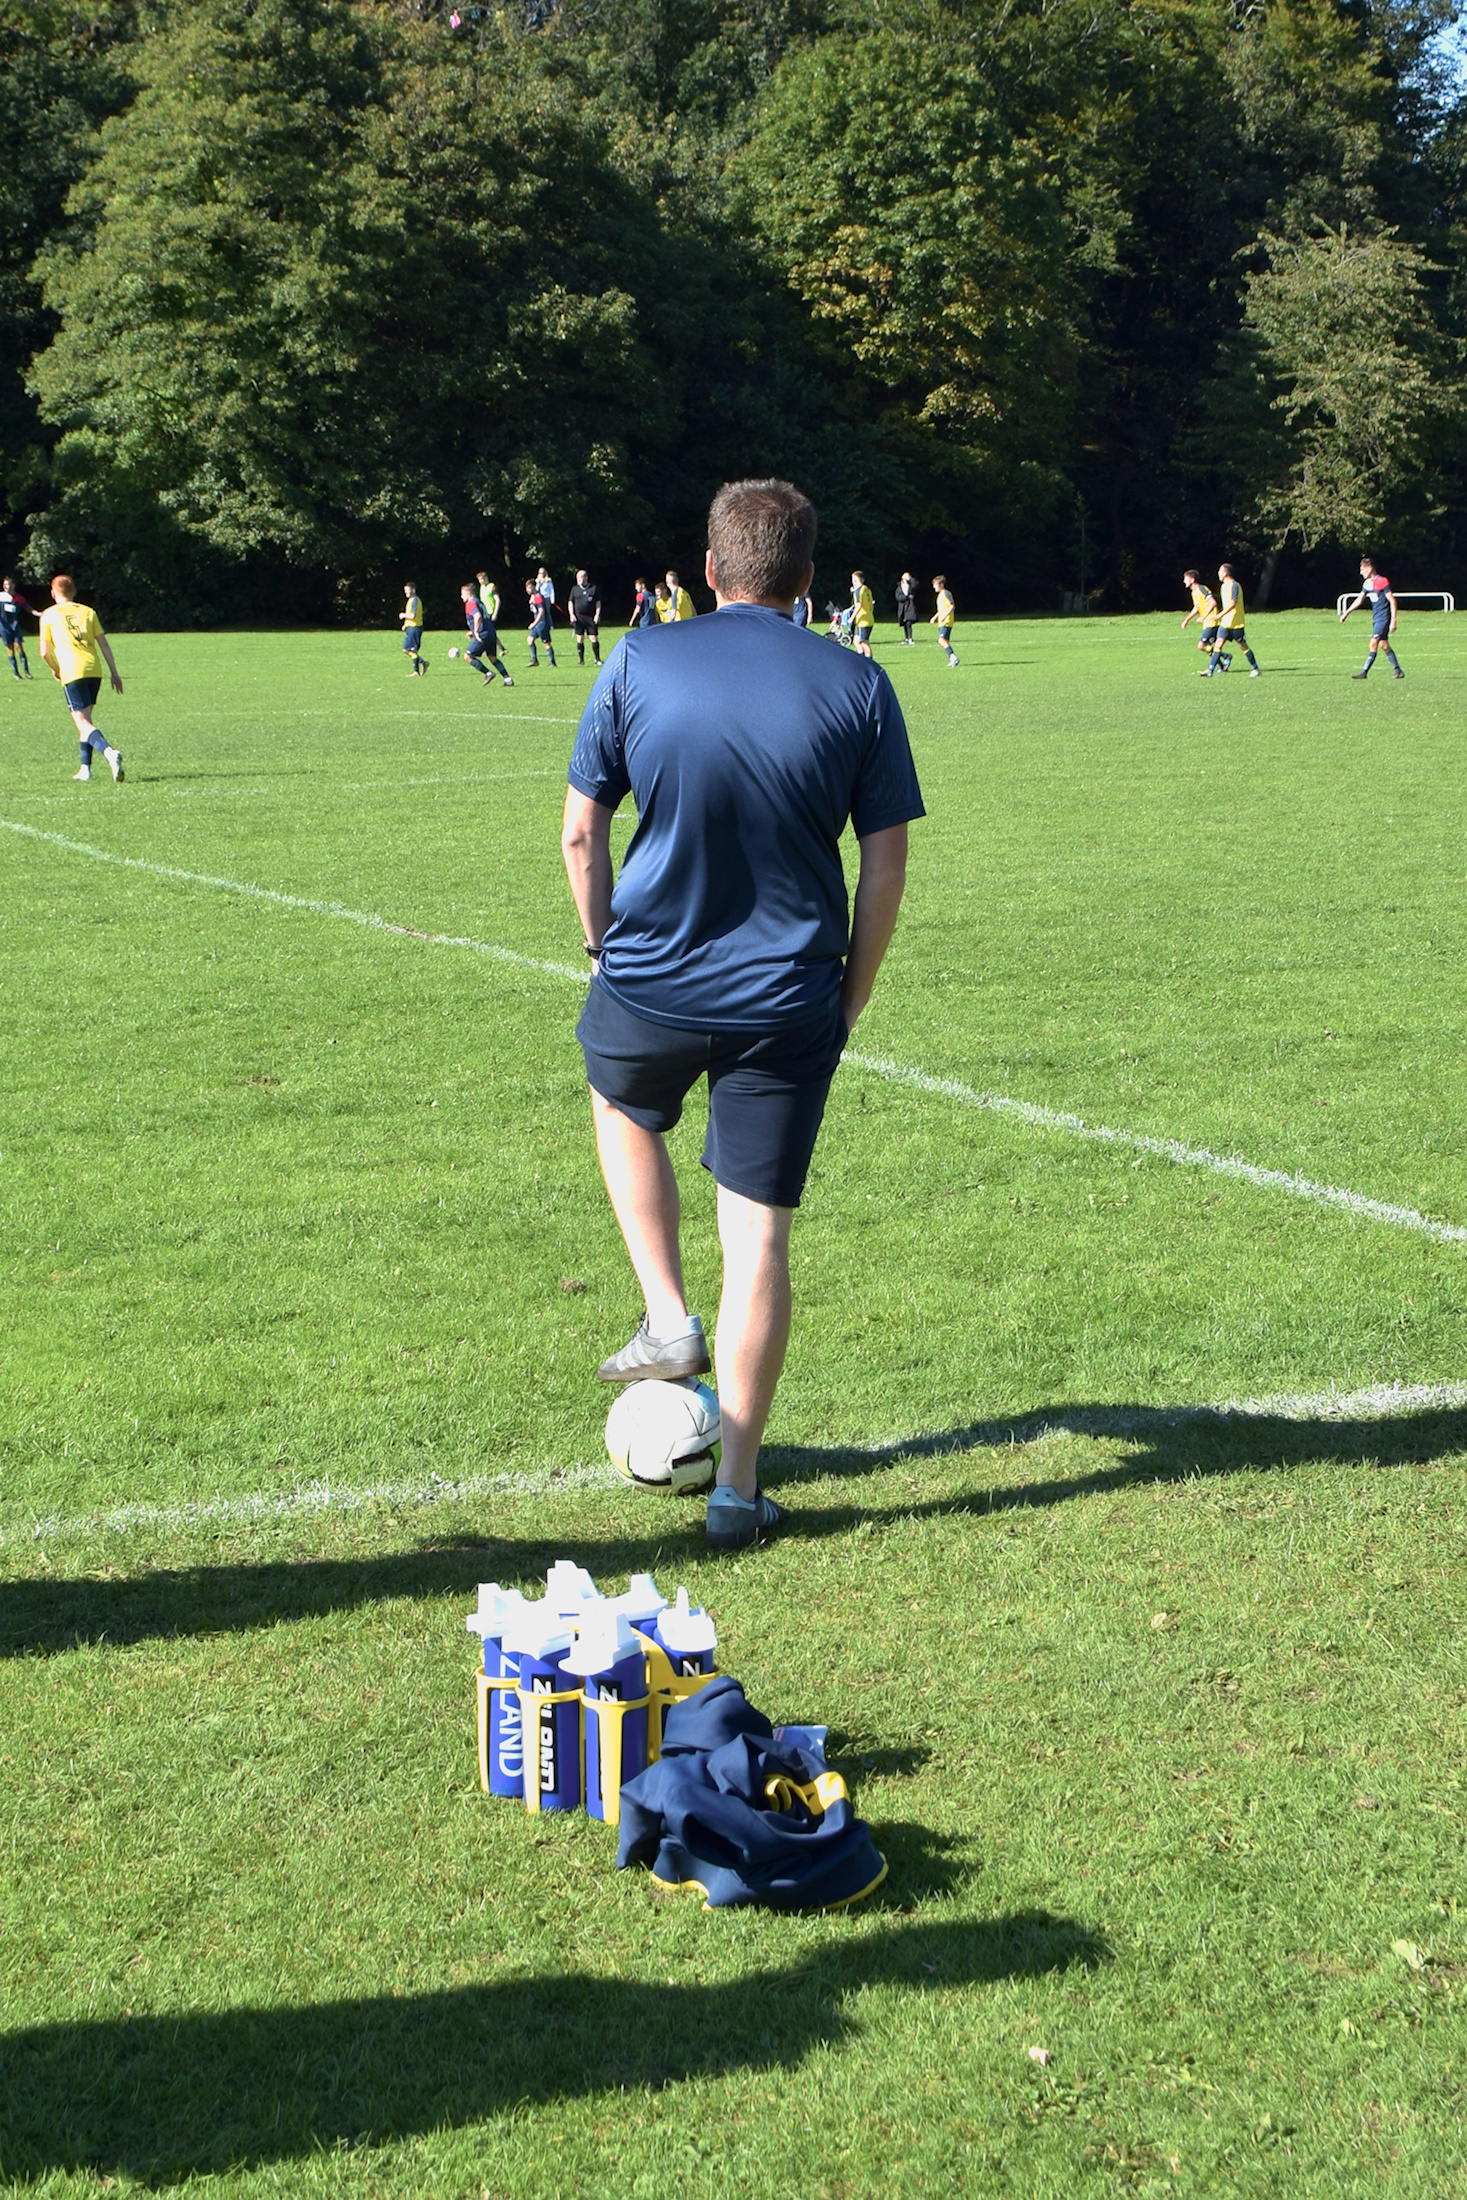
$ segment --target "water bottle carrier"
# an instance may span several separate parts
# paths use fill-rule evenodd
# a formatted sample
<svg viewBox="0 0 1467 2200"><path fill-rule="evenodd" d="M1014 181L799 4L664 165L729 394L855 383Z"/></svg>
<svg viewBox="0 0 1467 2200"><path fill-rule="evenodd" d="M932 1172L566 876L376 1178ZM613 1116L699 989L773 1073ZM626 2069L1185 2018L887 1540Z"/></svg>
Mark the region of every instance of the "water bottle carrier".
<svg viewBox="0 0 1467 2200"><path fill-rule="evenodd" d="M664 1717L671 1705L695 1694L717 1676L712 1671L681 1675L675 1673L668 1653L649 1635L639 1629L634 1630L646 1656L648 1685L648 1765L660 1759Z"/></svg>
<svg viewBox="0 0 1467 2200"><path fill-rule="evenodd" d="M577 1728L577 1748L583 1759L584 1741L582 1698L582 1688L562 1689L525 1688L516 1686L520 1707L523 1740L524 1796L527 1810L539 1814L542 1810L541 1757L539 1742L542 1709L572 1703L578 1705ZM557 1713L551 1708L552 1720Z"/></svg>
<svg viewBox="0 0 1467 2200"><path fill-rule="evenodd" d="M590 1753L589 1742L592 1718L596 1723L598 1779L602 1821L614 1825L620 1824L620 1794L622 1782L624 1723L628 1713L648 1711L650 1740L651 1698L650 1692L632 1700L582 1694L582 1721L583 1745L588 1773L587 1807L590 1808L589 1779Z"/></svg>

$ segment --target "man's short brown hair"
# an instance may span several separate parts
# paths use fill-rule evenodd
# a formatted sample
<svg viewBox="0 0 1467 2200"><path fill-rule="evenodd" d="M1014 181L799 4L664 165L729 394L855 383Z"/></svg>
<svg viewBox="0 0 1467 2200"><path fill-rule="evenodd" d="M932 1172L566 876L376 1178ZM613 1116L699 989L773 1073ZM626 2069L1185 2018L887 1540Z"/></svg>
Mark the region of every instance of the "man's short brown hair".
<svg viewBox="0 0 1467 2200"><path fill-rule="evenodd" d="M75 584L71 576L60 574L53 577L51 588L59 593L67 600L75 599Z"/></svg>
<svg viewBox="0 0 1467 2200"><path fill-rule="evenodd" d="M708 517L708 543L715 585L722 596L790 603L799 594L812 564L817 522L816 510L810 500L790 482L771 478L746 480L723 485L713 500Z"/></svg>

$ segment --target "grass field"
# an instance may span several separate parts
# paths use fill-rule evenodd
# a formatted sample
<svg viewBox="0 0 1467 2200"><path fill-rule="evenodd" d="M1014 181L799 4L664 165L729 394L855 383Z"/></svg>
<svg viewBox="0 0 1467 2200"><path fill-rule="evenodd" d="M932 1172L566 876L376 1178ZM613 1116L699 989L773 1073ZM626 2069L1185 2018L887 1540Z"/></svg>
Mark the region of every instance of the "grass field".
<svg viewBox="0 0 1467 2200"><path fill-rule="evenodd" d="M36 2195L199 2185L224 2194L761 2196L1460 2195L1467 2175L1467 1924L1463 1921L1466 1242L1467 636L1439 616L1403 620L1404 683L1351 684L1366 634L1302 612L1254 622L1265 678L1202 681L1174 618L960 626L961 670L882 641L909 716L928 808L893 957L837 1083L795 1243L796 1331L766 1456L791 1532L763 1553L710 1565L699 1504L633 1498L603 1468L596 1366L640 1311L596 1176L573 1024L583 955L558 860L563 771L588 675L566 661L488 696L429 637L430 679L410 686L390 636L119 637L127 695L102 707L129 774L82 787L57 691L0 681L4 1378L0 1450L0 2181ZM707 1915L614 1871L612 1837L583 1818L538 1822L477 1792L467 1610L479 1578L529 1583L563 1553L614 1586L645 1564L715 1609L727 1666L775 1717L820 1720L892 1867L880 1896L851 1916ZM716 1304L712 1205L695 1106L678 1134L694 1306ZM1314 1185L1409 1211L1394 1220L1320 1198ZM1299 1182L1240 1179L1209 1154Z"/></svg>

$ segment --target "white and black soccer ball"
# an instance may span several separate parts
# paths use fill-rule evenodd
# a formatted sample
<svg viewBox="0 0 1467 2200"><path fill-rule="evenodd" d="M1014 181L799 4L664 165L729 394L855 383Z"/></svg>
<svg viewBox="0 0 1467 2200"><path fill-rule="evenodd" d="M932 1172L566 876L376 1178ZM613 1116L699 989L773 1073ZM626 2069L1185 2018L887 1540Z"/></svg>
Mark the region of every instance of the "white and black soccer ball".
<svg viewBox="0 0 1467 2200"><path fill-rule="evenodd" d="M447 654L450 659L457 659L460 655L460 649L456 646L451 646L448 650Z"/></svg>
<svg viewBox="0 0 1467 2200"><path fill-rule="evenodd" d="M613 1403L606 1427L607 1450L615 1466L630 1482L679 1494L704 1490L713 1482L721 1452L721 1422L717 1395L705 1382L645 1380L628 1385Z"/></svg>

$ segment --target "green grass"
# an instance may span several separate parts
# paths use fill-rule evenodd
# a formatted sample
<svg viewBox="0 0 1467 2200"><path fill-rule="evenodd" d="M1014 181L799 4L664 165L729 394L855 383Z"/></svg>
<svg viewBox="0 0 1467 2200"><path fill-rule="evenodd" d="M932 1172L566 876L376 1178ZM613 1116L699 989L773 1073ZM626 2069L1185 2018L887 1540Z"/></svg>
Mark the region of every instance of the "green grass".
<svg viewBox="0 0 1467 2200"><path fill-rule="evenodd" d="M792 1531L763 1554L710 1566L697 1505L632 1500L603 1473L594 1365L639 1311L596 1174L566 978L0 832L4 1369L0 1483L0 2178L33 2194L145 2187L386 2195L905 2194L1456 2195L1467 2172L1462 1603L1467 1408L1379 1399L1338 1415L1266 1401L1460 1378L1467 1248L843 1069L795 1237L797 1324L767 1461ZM961 672L882 640L910 718L926 800L906 912L858 1052L1467 1222L1462 966L1467 657L1449 619L1405 618L1406 683L1349 684L1365 635L1296 613L1254 623L1265 679L1202 682L1173 618L960 627ZM128 784L72 785L75 749L51 683L2 688L0 818L100 850L579 965L556 841L565 760L587 675L566 664L486 697L430 637L431 679L409 687L389 636L122 637L126 697L98 714L127 754ZM849 1918L706 1915L612 1869L612 1837L583 1818L538 1823L477 1793L466 1611L478 1578L530 1582L564 1552L613 1583L644 1563L714 1606L729 1667L776 1717L820 1719L892 1866L881 1895ZM677 1135L694 1302L712 1314L717 1268L697 1106ZM291 1500L327 1481L362 1504L322 1511Z"/></svg>

